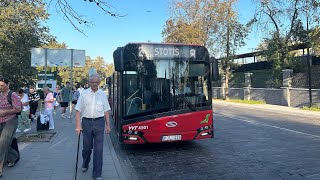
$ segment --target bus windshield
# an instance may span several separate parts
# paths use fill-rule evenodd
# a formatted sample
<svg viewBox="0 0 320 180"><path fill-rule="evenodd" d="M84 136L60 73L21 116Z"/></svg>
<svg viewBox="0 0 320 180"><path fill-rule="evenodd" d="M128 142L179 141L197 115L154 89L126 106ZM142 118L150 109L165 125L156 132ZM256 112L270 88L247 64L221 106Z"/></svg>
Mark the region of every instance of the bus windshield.
<svg viewBox="0 0 320 180"><path fill-rule="evenodd" d="M159 59L157 60L140 60L136 61L135 68L129 71L124 71L123 74L123 106L124 104L123 113L124 118L143 114L147 115L171 111L181 110L186 109L192 111L196 111L196 107L211 106L210 100L211 96L209 92L210 86L210 65L208 62L200 61L193 61L173 59L165 59L163 60Z"/></svg>

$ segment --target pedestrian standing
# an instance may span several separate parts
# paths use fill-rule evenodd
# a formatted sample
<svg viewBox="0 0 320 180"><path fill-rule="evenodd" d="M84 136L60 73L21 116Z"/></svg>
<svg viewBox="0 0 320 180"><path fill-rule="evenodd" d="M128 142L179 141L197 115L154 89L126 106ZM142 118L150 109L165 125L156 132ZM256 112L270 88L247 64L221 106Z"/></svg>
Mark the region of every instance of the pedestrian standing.
<svg viewBox="0 0 320 180"><path fill-rule="evenodd" d="M39 94L35 91L34 87L30 87L28 96L29 96L30 113L30 118L32 122L36 117L36 114L38 106L38 101L39 103L40 98Z"/></svg>
<svg viewBox="0 0 320 180"><path fill-rule="evenodd" d="M89 88L89 84L87 82L84 87L84 89L88 89Z"/></svg>
<svg viewBox="0 0 320 180"><path fill-rule="evenodd" d="M60 87L61 86L57 85L55 90L54 93L54 101L55 99L54 104L54 114L56 114L56 112L59 106L60 100L61 102L60 97Z"/></svg>
<svg viewBox="0 0 320 180"><path fill-rule="evenodd" d="M77 84L77 85L74 89L72 97L72 108L73 110L76 104L77 104L77 100L79 99L80 95L80 91L78 90L79 88L79 84Z"/></svg>
<svg viewBox="0 0 320 180"><path fill-rule="evenodd" d="M70 86L69 82L67 82L65 87L62 88L60 94L61 100L60 105L62 108L62 118L67 118L66 114L66 110L69 105L70 99L71 101L72 90ZM70 119L70 114L69 117Z"/></svg>
<svg viewBox="0 0 320 180"><path fill-rule="evenodd" d="M8 166L14 166L15 162L19 159L19 153L12 148L11 147L11 143L18 124L18 120L17 113L21 112L22 107L21 109L22 104L21 104L19 96L14 92L11 94L11 104L8 100L8 95L10 91L9 87L10 85L9 79L4 77L0 77L0 178L3 174L3 167L5 164L5 160L6 158L8 162Z"/></svg>
<svg viewBox="0 0 320 180"><path fill-rule="evenodd" d="M44 104L45 102L45 113L49 118L49 129L54 129L54 120L53 116L54 106L54 99L53 94L49 89L49 87L45 87L44 86L43 91L45 95Z"/></svg>
<svg viewBox="0 0 320 180"><path fill-rule="evenodd" d="M23 83L22 86L21 90L22 88L23 90L23 92L28 95L29 91L29 89L27 83Z"/></svg>
<svg viewBox="0 0 320 180"><path fill-rule="evenodd" d="M83 91L84 90L85 90L83 87L82 83L78 83L78 90L77 88L78 92L79 90L80 96Z"/></svg>
<svg viewBox="0 0 320 180"><path fill-rule="evenodd" d="M85 172L88 170L89 163L92 150L93 148L93 168L92 177L98 180L102 179L101 175L102 171L103 151L104 132L110 133L110 125L109 114L110 106L107 99L106 94L102 90L98 89L101 79L98 74L94 74L89 77L90 88L83 91L79 99L75 108L76 110L76 131L78 136L82 130L83 134L83 145L82 156L83 158L82 171ZM80 118L82 117L82 123Z"/></svg>
<svg viewBox="0 0 320 180"><path fill-rule="evenodd" d="M30 109L29 103L29 99L27 94L25 94L23 89L20 89L18 92L19 97L20 95L21 102L23 106L23 110L22 110L20 115L18 117L18 127L16 131L17 132L22 132L20 131L27 132L31 130L30 125L29 113Z"/></svg>

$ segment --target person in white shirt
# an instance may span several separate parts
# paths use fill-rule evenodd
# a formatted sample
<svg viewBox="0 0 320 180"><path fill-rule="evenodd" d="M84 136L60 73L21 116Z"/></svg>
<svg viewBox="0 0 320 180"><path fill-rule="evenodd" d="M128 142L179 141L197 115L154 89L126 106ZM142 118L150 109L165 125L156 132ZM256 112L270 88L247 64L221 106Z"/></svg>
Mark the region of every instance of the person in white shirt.
<svg viewBox="0 0 320 180"><path fill-rule="evenodd" d="M81 96L82 92L86 89L84 89L82 84L80 83L78 83L78 89L77 89L79 92Z"/></svg>
<svg viewBox="0 0 320 180"><path fill-rule="evenodd" d="M16 132L20 132L22 131L27 132L31 130L30 125L31 120L29 118L30 107L29 104L29 98L27 94L25 94L23 89L20 89L18 92L19 97L20 95L22 106L23 104L23 108L20 115L18 117L18 127L16 131Z"/></svg>
<svg viewBox="0 0 320 180"><path fill-rule="evenodd" d="M93 150L93 168L92 177L98 180L102 179L101 176L102 170L103 150L104 132L110 133L110 125L109 114L110 106L108 102L106 94L98 88L101 81L99 74L94 74L89 77L89 81L90 87L82 92L78 100L75 108L76 110L76 132L78 135L83 131L83 145L82 156L83 158L82 171L85 172L88 170L92 148ZM82 122L80 121L82 116Z"/></svg>

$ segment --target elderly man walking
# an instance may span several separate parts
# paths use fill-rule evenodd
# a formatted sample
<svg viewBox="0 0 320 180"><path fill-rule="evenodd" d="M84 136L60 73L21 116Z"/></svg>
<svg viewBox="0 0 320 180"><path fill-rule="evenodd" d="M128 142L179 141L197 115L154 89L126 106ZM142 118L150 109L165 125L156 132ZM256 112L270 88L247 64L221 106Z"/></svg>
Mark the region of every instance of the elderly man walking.
<svg viewBox="0 0 320 180"><path fill-rule="evenodd" d="M21 112L22 106L20 101L20 97L14 92L10 91L9 87L10 83L8 78L0 77L0 178L3 172L3 167L5 164L5 158L8 162L8 166L10 167L14 166L16 161L19 160L19 154L15 150L10 147L13 137L18 125L18 120L17 113ZM8 95L11 99L11 102L8 101Z"/></svg>
<svg viewBox="0 0 320 180"><path fill-rule="evenodd" d="M80 97L77 102L76 108L76 131L78 135L83 131L83 145L82 156L83 158L82 171L85 172L88 170L92 148L93 150L93 168L92 177L97 180L101 180L103 155L103 150L104 132L110 133L110 125L109 114L110 106L107 99L106 94L102 90L98 89L101 80L99 74L94 74L89 77L90 88L83 91ZM79 121L82 116L82 122Z"/></svg>

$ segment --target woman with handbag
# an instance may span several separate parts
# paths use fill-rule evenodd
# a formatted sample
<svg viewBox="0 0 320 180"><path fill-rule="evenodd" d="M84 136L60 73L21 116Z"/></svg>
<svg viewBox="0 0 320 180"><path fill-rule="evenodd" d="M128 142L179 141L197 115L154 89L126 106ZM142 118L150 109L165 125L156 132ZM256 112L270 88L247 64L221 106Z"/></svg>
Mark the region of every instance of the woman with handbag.
<svg viewBox="0 0 320 180"><path fill-rule="evenodd" d="M49 118L49 129L54 129L54 121L53 117L54 105L54 99L53 94L49 89L48 87L44 87L43 90L43 91L45 95L44 104L45 102L45 113Z"/></svg>

